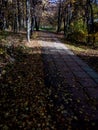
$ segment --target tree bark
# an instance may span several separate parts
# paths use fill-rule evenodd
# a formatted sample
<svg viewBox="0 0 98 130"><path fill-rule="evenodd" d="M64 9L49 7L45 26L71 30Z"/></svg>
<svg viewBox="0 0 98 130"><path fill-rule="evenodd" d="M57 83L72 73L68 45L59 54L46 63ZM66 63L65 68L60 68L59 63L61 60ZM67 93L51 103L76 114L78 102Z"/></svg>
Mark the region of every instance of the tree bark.
<svg viewBox="0 0 98 130"><path fill-rule="evenodd" d="M27 41L30 42L30 29L31 31L30 26L30 21L31 23L30 14L30 0L26 0L26 12L27 20L26 18L27 31Z"/></svg>
<svg viewBox="0 0 98 130"><path fill-rule="evenodd" d="M35 16L33 16L31 22L31 35L32 35L35 25Z"/></svg>
<svg viewBox="0 0 98 130"><path fill-rule="evenodd" d="M94 29L94 23L93 10L92 5L90 0L87 0L86 4L87 8L86 14L87 22L87 30L88 32L87 43L93 45L93 47L95 42ZM91 36L89 35L92 34Z"/></svg>
<svg viewBox="0 0 98 130"><path fill-rule="evenodd" d="M58 14L58 22L57 33L60 32L62 20L62 17L61 12L62 14L61 9L61 0L59 1Z"/></svg>
<svg viewBox="0 0 98 130"><path fill-rule="evenodd" d="M21 30L21 13L20 4L19 0L17 0L17 4L18 12L18 19L19 31Z"/></svg>
<svg viewBox="0 0 98 130"><path fill-rule="evenodd" d="M40 22L40 18L36 16L35 19L35 25L36 31L39 31Z"/></svg>

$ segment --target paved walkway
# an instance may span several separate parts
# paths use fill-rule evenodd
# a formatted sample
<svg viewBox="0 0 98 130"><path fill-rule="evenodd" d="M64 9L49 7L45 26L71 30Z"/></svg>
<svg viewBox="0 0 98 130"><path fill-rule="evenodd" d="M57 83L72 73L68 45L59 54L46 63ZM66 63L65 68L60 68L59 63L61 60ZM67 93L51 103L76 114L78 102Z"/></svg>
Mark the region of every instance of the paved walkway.
<svg viewBox="0 0 98 130"><path fill-rule="evenodd" d="M41 41L40 43L42 47L42 53L44 66L45 78L45 82L48 87L51 88L51 96L53 100L54 98L55 104L56 105L58 105L63 104L67 111L68 109L69 113L73 114L74 118L78 118L79 120L86 121L97 121L98 119L98 74L78 57L63 44L51 35L46 33L44 33L41 39ZM66 110L64 113L65 117L67 116ZM69 92L69 96L68 94ZM55 95L56 93L56 97Z"/></svg>

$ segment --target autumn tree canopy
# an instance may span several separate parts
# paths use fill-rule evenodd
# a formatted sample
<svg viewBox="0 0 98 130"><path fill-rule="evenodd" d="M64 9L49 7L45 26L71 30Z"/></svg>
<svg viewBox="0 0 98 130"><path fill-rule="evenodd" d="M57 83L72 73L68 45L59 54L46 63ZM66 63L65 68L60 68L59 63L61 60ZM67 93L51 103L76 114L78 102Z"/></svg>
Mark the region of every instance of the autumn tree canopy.
<svg viewBox="0 0 98 130"><path fill-rule="evenodd" d="M87 31L88 33L92 33L95 31L97 31L97 27L96 23L98 18L98 0L81 0L83 1L77 0L0 0L0 29L2 30L9 29L16 33L26 28L27 32L27 38L29 42L30 40L30 36L31 36L34 29L34 28L38 31L41 26L51 26L56 28L57 30L57 32L64 31L65 38L66 37L70 36L68 35L70 34L77 31Z"/></svg>

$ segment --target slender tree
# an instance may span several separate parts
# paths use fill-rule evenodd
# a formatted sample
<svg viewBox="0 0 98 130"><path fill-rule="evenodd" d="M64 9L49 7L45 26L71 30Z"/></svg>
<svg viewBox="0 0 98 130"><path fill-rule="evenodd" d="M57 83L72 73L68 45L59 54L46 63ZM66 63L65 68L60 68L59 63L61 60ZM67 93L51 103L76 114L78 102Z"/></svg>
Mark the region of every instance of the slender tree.
<svg viewBox="0 0 98 130"><path fill-rule="evenodd" d="M62 0L59 0L58 9L58 21L57 32L60 32L62 21Z"/></svg>
<svg viewBox="0 0 98 130"><path fill-rule="evenodd" d="M27 41L30 42L30 34L31 24L30 26L31 21L31 17L29 16L31 16L30 11L30 0L26 0L26 14L27 18L26 19L27 31Z"/></svg>

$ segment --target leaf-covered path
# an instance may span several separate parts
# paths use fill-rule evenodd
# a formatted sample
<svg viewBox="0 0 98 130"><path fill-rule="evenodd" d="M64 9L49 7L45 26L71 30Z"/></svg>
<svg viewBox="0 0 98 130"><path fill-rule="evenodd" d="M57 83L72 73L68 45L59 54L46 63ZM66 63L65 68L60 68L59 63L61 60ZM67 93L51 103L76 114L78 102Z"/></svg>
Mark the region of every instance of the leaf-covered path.
<svg viewBox="0 0 98 130"><path fill-rule="evenodd" d="M85 128L88 123L88 125L93 124L90 122L97 122L98 116L98 74L95 72L85 63L72 52L54 36L48 33L42 33L42 40L40 43L42 47L42 51L44 67L45 77L45 82L48 87L51 91L50 100L52 97L54 104L56 112L60 107L64 107L61 109L64 111L60 111L59 118L61 114L65 121L67 118L71 118L73 123L75 121L76 125L75 127L80 125L80 127ZM56 115L55 115L58 122L58 127L60 129L62 125L59 121L60 121ZM91 128L92 130L91 126L89 126L89 130ZM63 126L62 129L64 129ZM66 127L66 122L65 125Z"/></svg>
<svg viewBox="0 0 98 130"><path fill-rule="evenodd" d="M67 48L55 38L55 35L48 33L44 32L39 35L38 39L30 43L29 47L23 48L13 48L12 50L15 61L14 63L6 66L5 71L6 71L0 79L0 129L3 130L36 130L34 129L43 130L97 130L98 128L97 124L98 122L98 74L93 71L89 66L82 61L76 56Z"/></svg>

